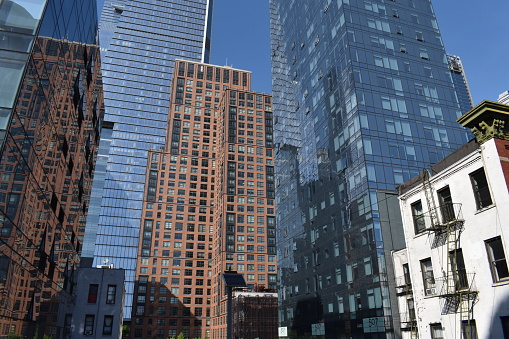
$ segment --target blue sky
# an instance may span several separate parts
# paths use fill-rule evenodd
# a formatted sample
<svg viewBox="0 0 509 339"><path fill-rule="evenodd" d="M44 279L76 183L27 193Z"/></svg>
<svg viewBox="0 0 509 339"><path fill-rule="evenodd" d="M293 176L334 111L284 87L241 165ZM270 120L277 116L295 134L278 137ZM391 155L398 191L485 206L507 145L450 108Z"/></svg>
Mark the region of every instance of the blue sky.
<svg viewBox="0 0 509 339"><path fill-rule="evenodd" d="M482 2L475 0L434 0L433 3L447 52L461 57L464 65L475 104L485 99L496 100L500 93L509 89L509 0L489 0ZM211 63L219 65L227 65L237 68L252 71L252 89L261 92L271 93L270 64L270 54L268 0L214 0L214 14ZM315 0L298 0L302 1L317 1Z"/></svg>

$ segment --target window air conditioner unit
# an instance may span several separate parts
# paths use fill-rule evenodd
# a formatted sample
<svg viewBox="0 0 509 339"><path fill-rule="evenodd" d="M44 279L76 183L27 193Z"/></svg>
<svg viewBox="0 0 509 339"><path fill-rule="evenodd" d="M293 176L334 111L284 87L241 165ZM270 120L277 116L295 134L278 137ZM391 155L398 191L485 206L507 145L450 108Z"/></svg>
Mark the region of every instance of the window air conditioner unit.
<svg viewBox="0 0 509 339"><path fill-rule="evenodd" d="M436 288L427 288L426 291L426 295L432 295L436 294Z"/></svg>
<svg viewBox="0 0 509 339"><path fill-rule="evenodd" d="M90 330L86 331L84 331L83 334L86 335L91 335L94 333Z"/></svg>

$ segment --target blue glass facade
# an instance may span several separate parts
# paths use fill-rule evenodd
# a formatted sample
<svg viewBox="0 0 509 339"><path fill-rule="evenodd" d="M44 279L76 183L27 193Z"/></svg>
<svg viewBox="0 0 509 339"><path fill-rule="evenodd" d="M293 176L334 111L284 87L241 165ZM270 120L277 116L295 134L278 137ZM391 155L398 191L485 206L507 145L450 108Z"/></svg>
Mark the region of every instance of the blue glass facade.
<svg viewBox="0 0 509 339"><path fill-rule="evenodd" d="M327 338L383 338L398 337L397 310L391 307L386 254L392 249L389 239L382 238L379 190L392 190L467 141L470 135L454 121L463 114L458 98L460 94L454 85L431 1L382 1L347 0L307 1L270 0L274 112L275 116L277 230L280 295L279 316L280 326L287 327L290 338L308 338L312 335L323 335Z"/></svg>
<svg viewBox="0 0 509 339"><path fill-rule="evenodd" d="M102 51L103 79L105 98L105 122L113 124L110 142L99 151L108 154L105 177L93 189L102 190L101 206L89 220L85 239L96 242L85 244L83 256L94 258L94 265L99 265L106 259L117 267L126 269L126 282L125 317L130 319L135 272L148 150L163 148L165 140L171 77L175 58L183 58L196 61L208 62L210 23L212 0L187 1L179 0L169 0L153 2L130 0L117 1L105 0L100 25L100 42Z"/></svg>

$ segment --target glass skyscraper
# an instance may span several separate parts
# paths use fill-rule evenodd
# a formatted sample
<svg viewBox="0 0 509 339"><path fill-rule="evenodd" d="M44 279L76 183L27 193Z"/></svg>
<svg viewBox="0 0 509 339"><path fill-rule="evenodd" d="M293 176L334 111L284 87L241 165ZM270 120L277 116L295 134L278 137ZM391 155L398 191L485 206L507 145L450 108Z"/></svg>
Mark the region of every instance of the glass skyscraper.
<svg viewBox="0 0 509 339"><path fill-rule="evenodd" d="M99 33L103 68L103 80L105 95L105 133L108 137L101 140L98 164L106 168L95 178L91 200L100 201L100 207L91 209L85 236L84 257L93 258L93 265L99 265L105 262L126 270L126 284L125 317L130 319L135 272L148 150L164 147L169 105L171 76L175 57L202 62L208 62L212 0L183 1L179 0L164 0L153 2L130 0L105 0L101 16Z"/></svg>
<svg viewBox="0 0 509 339"><path fill-rule="evenodd" d="M390 198L384 190L392 190L467 141L470 135L455 122L463 113L458 97L464 96L461 89L455 87L431 2L427 0L383 1L338 0L314 1L270 0L275 146L278 259L280 291L279 298L279 326L286 327L290 338L308 338L312 335L323 335L327 338L391 338L399 335L397 310L392 305L388 278L390 251L397 245L383 230L384 220L381 215Z"/></svg>

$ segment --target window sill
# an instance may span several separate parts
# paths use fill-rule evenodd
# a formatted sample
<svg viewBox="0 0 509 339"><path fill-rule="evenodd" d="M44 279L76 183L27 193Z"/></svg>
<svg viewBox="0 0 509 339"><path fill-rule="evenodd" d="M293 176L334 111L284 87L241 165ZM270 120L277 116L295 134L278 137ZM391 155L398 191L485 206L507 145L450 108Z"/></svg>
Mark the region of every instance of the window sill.
<svg viewBox="0 0 509 339"><path fill-rule="evenodd" d="M492 204L490 205L477 210L474 214L475 215L476 215L485 211L496 207L496 204Z"/></svg>
<svg viewBox="0 0 509 339"><path fill-rule="evenodd" d="M497 287L502 286L509 285L509 280L507 277L506 279L496 282L492 284L492 287Z"/></svg>
<svg viewBox="0 0 509 339"><path fill-rule="evenodd" d="M416 238L420 237L424 235L426 235L429 233L425 230L423 231L422 231L414 235L414 238Z"/></svg>

